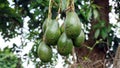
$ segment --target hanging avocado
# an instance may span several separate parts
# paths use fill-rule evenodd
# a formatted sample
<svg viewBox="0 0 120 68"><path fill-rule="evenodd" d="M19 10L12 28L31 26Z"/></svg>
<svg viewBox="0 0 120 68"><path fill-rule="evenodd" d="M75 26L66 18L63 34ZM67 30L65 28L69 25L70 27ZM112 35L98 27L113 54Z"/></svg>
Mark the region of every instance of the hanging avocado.
<svg viewBox="0 0 120 68"><path fill-rule="evenodd" d="M44 22L43 23L42 28L43 32L45 32L47 27L48 25L49 27L49 24L52 20L50 18L46 18Z"/></svg>
<svg viewBox="0 0 120 68"><path fill-rule="evenodd" d="M45 35L45 43L49 45L56 45L59 38L61 34L58 22L55 20L54 20L50 23L49 24L49 25L46 30L45 33L44 37Z"/></svg>
<svg viewBox="0 0 120 68"><path fill-rule="evenodd" d="M38 49L38 55L41 61L45 62L49 62L51 60L52 56L52 49L42 41L39 46Z"/></svg>
<svg viewBox="0 0 120 68"><path fill-rule="evenodd" d="M63 55L64 56L65 56L71 53L72 52L73 44L71 39L67 38L66 33L65 35L65 31L60 37L58 41L57 49L59 54Z"/></svg>
<svg viewBox="0 0 120 68"><path fill-rule="evenodd" d="M82 44L83 44L85 40L85 36L83 30L81 30L81 32L78 37L73 40L74 46L76 47L80 47L81 45Z"/></svg>
<svg viewBox="0 0 120 68"><path fill-rule="evenodd" d="M68 15L66 16L65 25L65 30L66 34L69 38L73 38L72 39L77 37L80 33L81 29L81 23L79 19L77 14L74 12L69 12L65 15Z"/></svg>

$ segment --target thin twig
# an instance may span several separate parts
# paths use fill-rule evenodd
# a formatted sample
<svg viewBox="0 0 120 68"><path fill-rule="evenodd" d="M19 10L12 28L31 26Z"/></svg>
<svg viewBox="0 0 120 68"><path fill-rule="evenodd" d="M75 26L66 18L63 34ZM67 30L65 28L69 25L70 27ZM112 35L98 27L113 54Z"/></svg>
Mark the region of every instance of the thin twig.
<svg viewBox="0 0 120 68"><path fill-rule="evenodd" d="M58 14L56 18L57 21L59 19L59 15L61 10L62 2L62 0L60 0L58 12L57 11Z"/></svg>
<svg viewBox="0 0 120 68"><path fill-rule="evenodd" d="M91 53L98 42L94 42L96 43L92 46L92 50L90 50L87 56L87 59Z"/></svg>
<svg viewBox="0 0 120 68"><path fill-rule="evenodd" d="M53 0L52 1L52 3L56 6L58 7L58 4Z"/></svg>
<svg viewBox="0 0 120 68"><path fill-rule="evenodd" d="M75 50L73 46L72 53L74 63L76 63L75 54Z"/></svg>

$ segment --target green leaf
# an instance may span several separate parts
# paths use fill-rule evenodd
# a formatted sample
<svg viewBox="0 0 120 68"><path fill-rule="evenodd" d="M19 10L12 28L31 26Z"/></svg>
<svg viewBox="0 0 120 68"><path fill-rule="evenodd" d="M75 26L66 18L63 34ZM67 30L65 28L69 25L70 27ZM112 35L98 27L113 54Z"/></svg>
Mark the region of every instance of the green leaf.
<svg viewBox="0 0 120 68"><path fill-rule="evenodd" d="M100 6L96 4L92 4L91 6L94 10L95 8L100 9L101 7Z"/></svg>
<svg viewBox="0 0 120 68"><path fill-rule="evenodd" d="M43 1L41 0L35 0L39 3L41 3Z"/></svg>
<svg viewBox="0 0 120 68"><path fill-rule="evenodd" d="M87 20L89 21L92 15L92 12L90 8L89 11L87 13Z"/></svg>
<svg viewBox="0 0 120 68"><path fill-rule="evenodd" d="M101 29L101 35L104 40L108 35L107 28L103 27L105 28Z"/></svg>
<svg viewBox="0 0 120 68"><path fill-rule="evenodd" d="M97 9L93 9L93 13L94 19L97 19L99 17L99 13L98 13Z"/></svg>
<svg viewBox="0 0 120 68"><path fill-rule="evenodd" d="M98 22L97 24L93 25L94 30L95 29L100 28L100 23Z"/></svg>
<svg viewBox="0 0 120 68"><path fill-rule="evenodd" d="M35 16L38 16L40 13L39 9L36 9L34 13Z"/></svg>
<svg viewBox="0 0 120 68"><path fill-rule="evenodd" d="M97 29L95 32L95 36L94 34L95 39L97 39L100 33L100 29Z"/></svg>
<svg viewBox="0 0 120 68"><path fill-rule="evenodd" d="M100 23L100 27L106 27L105 23L107 23L103 20L100 20L99 23Z"/></svg>
<svg viewBox="0 0 120 68"><path fill-rule="evenodd" d="M111 30L112 25L110 25L112 24L108 25L107 30L108 34Z"/></svg>

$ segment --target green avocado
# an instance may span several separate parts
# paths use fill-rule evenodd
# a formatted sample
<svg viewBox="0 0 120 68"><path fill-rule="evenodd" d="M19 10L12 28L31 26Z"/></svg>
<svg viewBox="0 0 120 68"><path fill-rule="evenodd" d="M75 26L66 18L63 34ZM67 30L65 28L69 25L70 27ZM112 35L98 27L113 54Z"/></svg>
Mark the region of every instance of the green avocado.
<svg viewBox="0 0 120 68"><path fill-rule="evenodd" d="M66 56L72 52L73 44L72 40L66 36L65 31L60 37L58 41L57 50L60 55Z"/></svg>
<svg viewBox="0 0 120 68"><path fill-rule="evenodd" d="M77 14L75 13L77 12L68 12L66 15L65 26L65 30L66 34L69 38L73 38L71 39L78 37L79 33L80 35L81 27L81 23L79 19Z"/></svg>
<svg viewBox="0 0 120 68"><path fill-rule="evenodd" d="M78 37L73 40L73 43L75 47L80 47L82 43L83 44L85 40L85 35L82 29L81 32Z"/></svg>
<svg viewBox="0 0 120 68"><path fill-rule="evenodd" d="M43 32L45 32L47 27L48 25L49 27L49 24L52 20L50 18L46 18L44 22L43 23L42 28Z"/></svg>
<svg viewBox="0 0 120 68"><path fill-rule="evenodd" d="M58 21L54 20L50 23L49 24L49 25L46 30L45 33L44 38L45 36L45 43L49 45L56 45L59 38L61 34L61 31L60 30Z"/></svg>
<svg viewBox="0 0 120 68"><path fill-rule="evenodd" d="M38 52L37 52L39 57L42 62L47 62L51 61L52 55L52 50L49 46L45 44L46 43L42 41L38 47Z"/></svg>

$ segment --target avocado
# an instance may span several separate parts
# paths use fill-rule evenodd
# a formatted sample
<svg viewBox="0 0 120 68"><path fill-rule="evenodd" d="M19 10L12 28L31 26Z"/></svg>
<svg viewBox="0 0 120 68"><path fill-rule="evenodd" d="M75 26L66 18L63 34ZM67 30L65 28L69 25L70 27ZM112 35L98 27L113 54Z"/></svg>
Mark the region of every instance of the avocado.
<svg viewBox="0 0 120 68"><path fill-rule="evenodd" d="M44 22L43 23L42 28L43 32L45 32L47 27L48 25L49 27L49 22L50 24L52 20L50 18L46 18Z"/></svg>
<svg viewBox="0 0 120 68"><path fill-rule="evenodd" d="M66 56L72 52L73 44L72 40L66 36L65 32L63 33L62 34L59 39L58 42L57 49L59 54L65 56Z"/></svg>
<svg viewBox="0 0 120 68"><path fill-rule="evenodd" d="M59 29L59 24L57 20L52 20L52 21L47 28L45 32L45 36L44 34L45 38L45 43L49 45L56 45L59 38L61 34L60 27Z"/></svg>
<svg viewBox="0 0 120 68"><path fill-rule="evenodd" d="M38 47L38 52L37 52L39 57L42 62L47 62L51 61L52 55L52 50L50 46L49 48L49 46L45 44L46 43L42 41Z"/></svg>
<svg viewBox="0 0 120 68"><path fill-rule="evenodd" d="M77 12L70 11L72 12L68 12L66 15L65 24L65 30L66 34L69 38L73 38L71 39L78 37L79 33L80 35L81 27L81 23L77 14L75 13Z"/></svg>
<svg viewBox="0 0 120 68"><path fill-rule="evenodd" d="M73 40L73 43L75 47L80 47L82 43L83 44L85 40L85 35L82 29L81 32L78 37Z"/></svg>

